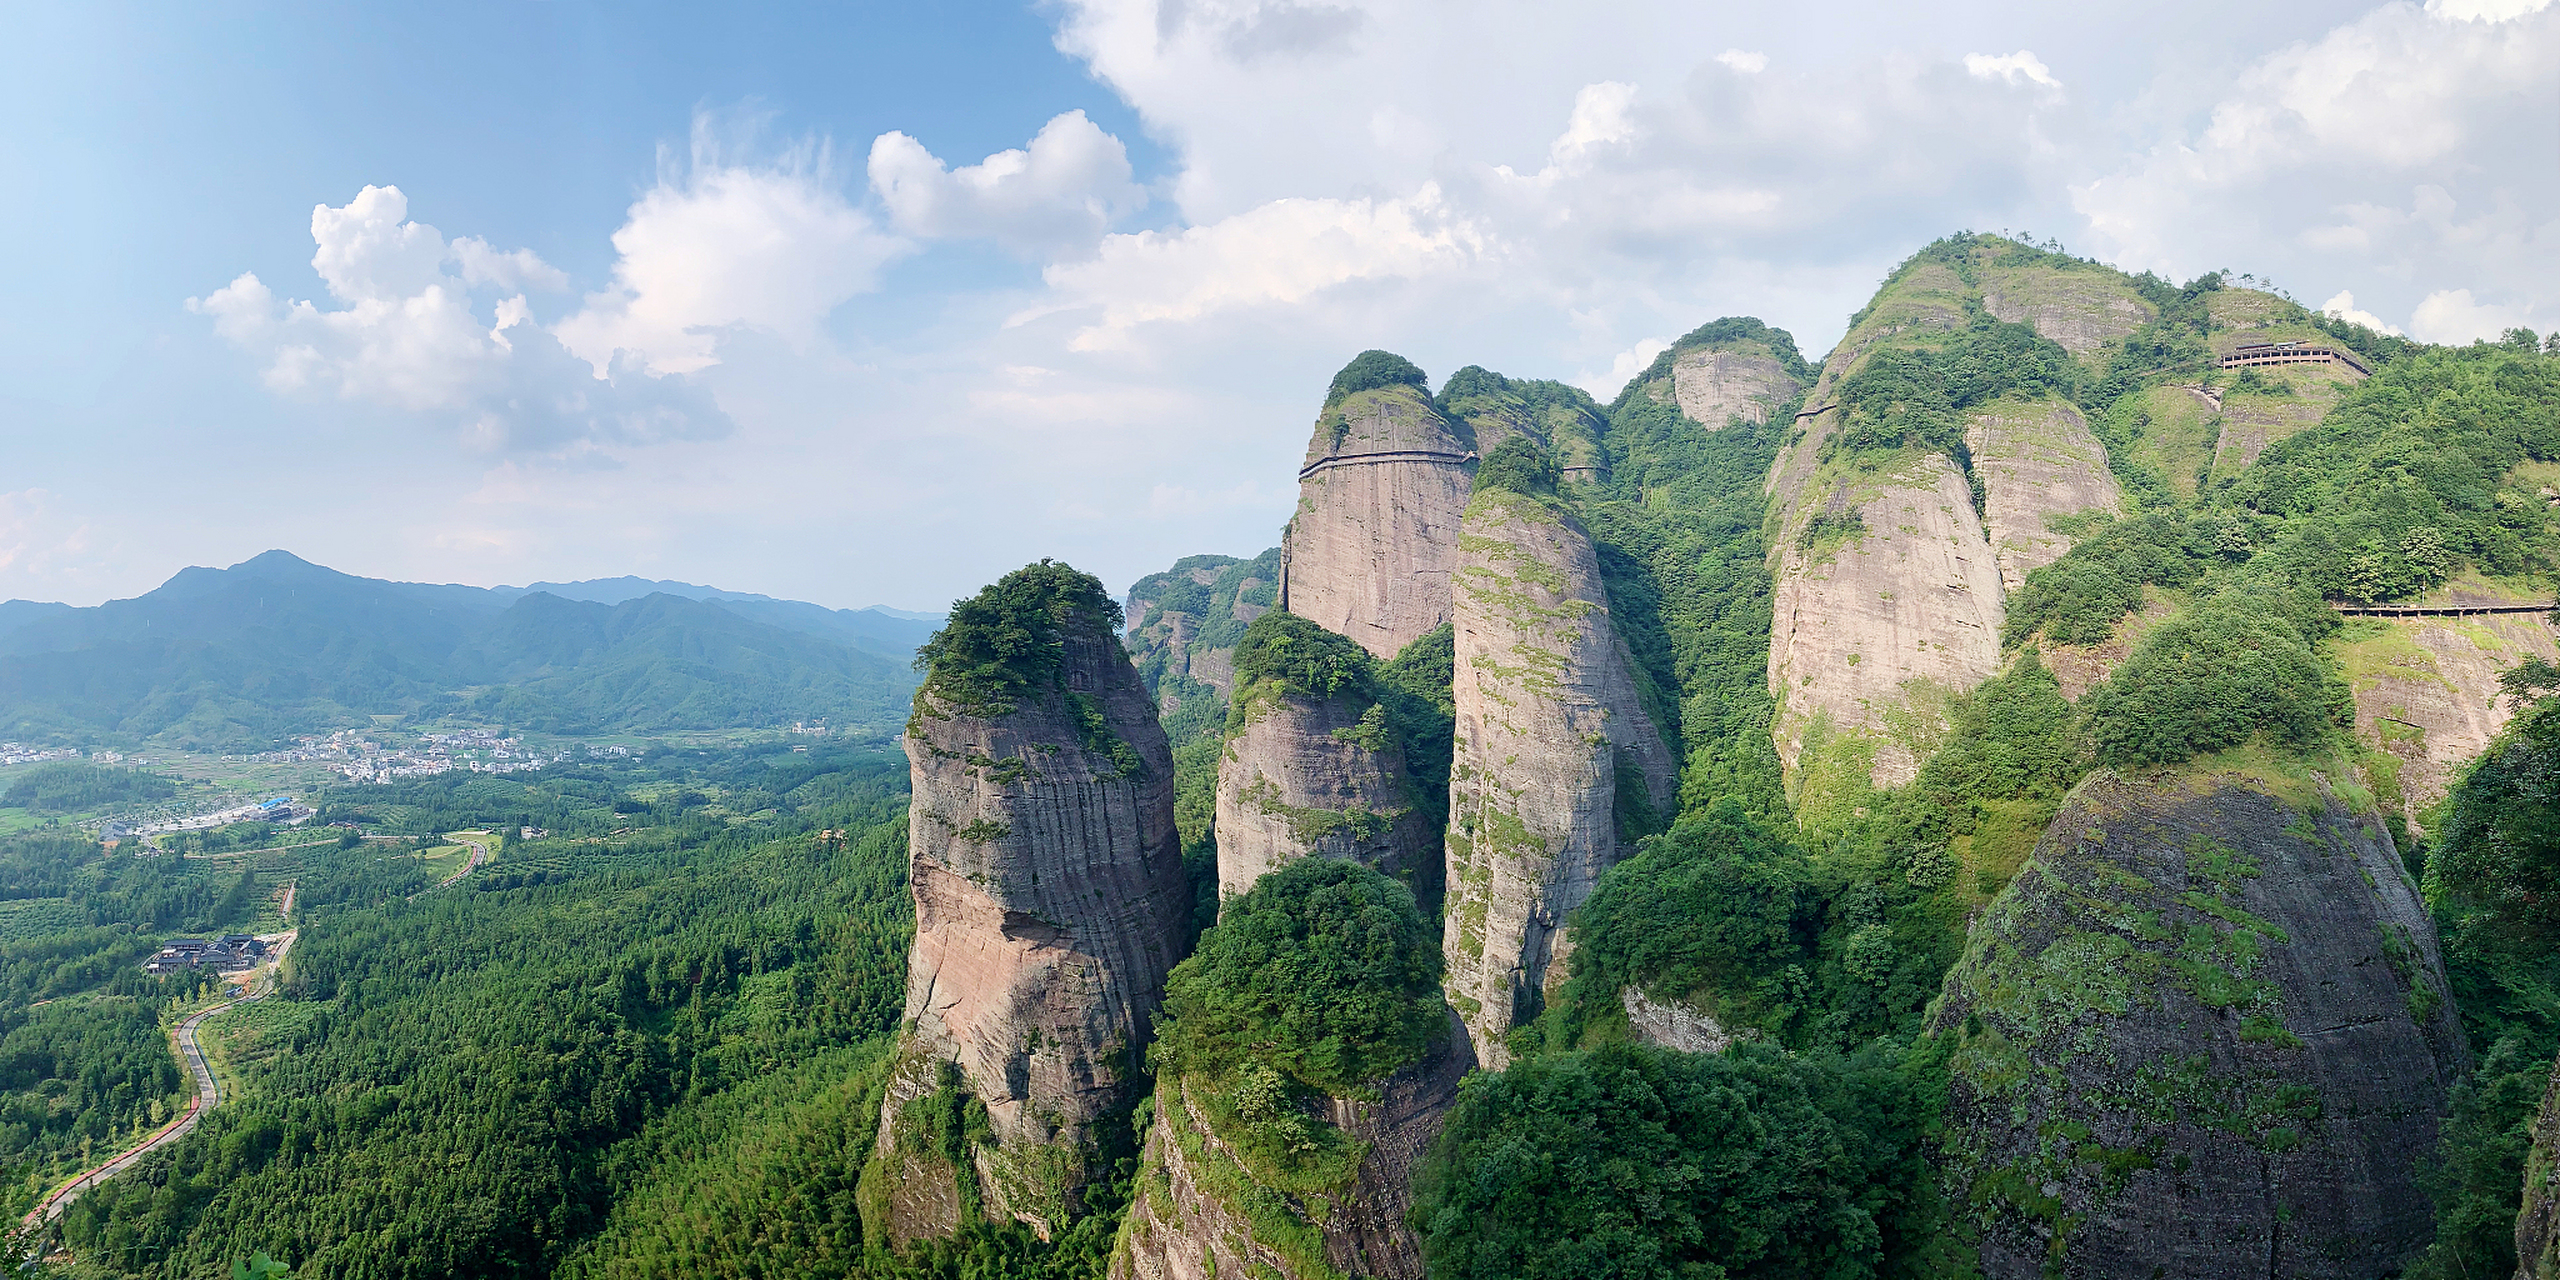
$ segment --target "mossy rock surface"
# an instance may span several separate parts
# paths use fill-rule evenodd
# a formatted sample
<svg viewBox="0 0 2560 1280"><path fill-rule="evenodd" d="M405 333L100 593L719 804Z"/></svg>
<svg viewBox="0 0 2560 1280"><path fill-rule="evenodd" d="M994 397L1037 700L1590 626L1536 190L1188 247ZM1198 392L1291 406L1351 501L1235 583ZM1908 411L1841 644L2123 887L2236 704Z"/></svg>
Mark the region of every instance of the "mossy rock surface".
<svg viewBox="0 0 2560 1280"><path fill-rule="evenodd" d="M1950 1049L1947 1190L1989 1277L2377 1277L2394 1274L2433 1231L2421 1168L2435 1158L2438 1122L2468 1054L2450 1008L2431 924L2368 798L2350 785L2276 795L2249 775L2201 765L2142 776L2100 772L2074 791L2015 881L1974 925L1965 957L1950 974L1930 1029Z"/></svg>

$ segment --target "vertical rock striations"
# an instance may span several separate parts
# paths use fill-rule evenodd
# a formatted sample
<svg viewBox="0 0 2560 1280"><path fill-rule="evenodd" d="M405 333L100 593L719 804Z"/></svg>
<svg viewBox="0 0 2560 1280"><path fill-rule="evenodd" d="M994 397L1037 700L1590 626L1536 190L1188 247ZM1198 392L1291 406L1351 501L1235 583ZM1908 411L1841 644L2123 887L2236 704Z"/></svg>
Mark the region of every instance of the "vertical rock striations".
<svg viewBox="0 0 2560 1280"><path fill-rule="evenodd" d="M1380 658L1391 657L1450 618L1449 576L1476 455L1471 440L1434 405L1418 368L1382 351L1357 357L1336 379L1313 433L1300 475L1301 499L1285 534L1280 606L1350 638Z"/></svg>
<svg viewBox="0 0 2560 1280"><path fill-rule="evenodd" d="M1677 766L1660 733L1640 706L1632 661L1611 620L1592 542L1581 526L1550 494L1503 487L1489 479L1467 509L1456 576L1456 745L1452 773L1443 946L1449 965L1447 988L1484 1064L1497 1069L1508 1062L1502 1036L1542 999L1551 964L1563 950L1562 923L1621 854L1621 829L1641 811L1669 813Z"/></svg>
<svg viewBox="0 0 2560 1280"><path fill-rule="evenodd" d="M1099 1121L1127 1103L1165 974L1176 961L1190 907L1172 820L1172 765L1152 702L1113 634L1118 612L1091 577L1042 561L963 602L923 653L932 665L904 741L912 765L911 888L917 910L903 1033L864 1193L867 1217L898 1241L949 1232L973 1212L1019 1219L1047 1234L1077 1213Z"/></svg>
<svg viewBox="0 0 2560 1280"><path fill-rule="evenodd" d="M1969 1211L1984 1276L1997 1280L2043 1277L2375 1277L2395 1273L2432 1234L2421 1168L2436 1157L2438 1120L2466 1057L2428 916L2368 800L2291 762L2255 756L2256 764L2196 764L2141 777L2101 772L2075 790L2018 877L1980 919L1932 1017L1930 1033L1950 1049L1948 1194Z"/></svg>
<svg viewBox="0 0 2560 1280"><path fill-rule="evenodd" d="M1719 430L1736 417L1755 423L1766 422L1771 413L1794 401L1804 387L1777 355L1743 346L1720 345L1678 351L1672 360L1669 393L1683 414L1709 431Z"/></svg>
<svg viewBox="0 0 2560 1280"><path fill-rule="evenodd" d="M1266 873L1309 856L1355 860L1412 885L1438 853L1437 830L1407 771L1404 751L1374 691L1367 654L1343 638L1289 613L1271 612L1257 620L1238 649L1241 678L1219 764L1215 810L1221 899L1244 894Z"/></svg>
<svg viewBox="0 0 2560 1280"><path fill-rule="evenodd" d="M1965 434L1973 472L1983 481L1985 535L1993 552L2004 589L2014 591L2024 584L2025 574L2059 559L2071 546L2071 517L2121 514L2122 494L2102 446L2076 408L2058 399L2028 401L2004 400L1969 417Z"/></svg>

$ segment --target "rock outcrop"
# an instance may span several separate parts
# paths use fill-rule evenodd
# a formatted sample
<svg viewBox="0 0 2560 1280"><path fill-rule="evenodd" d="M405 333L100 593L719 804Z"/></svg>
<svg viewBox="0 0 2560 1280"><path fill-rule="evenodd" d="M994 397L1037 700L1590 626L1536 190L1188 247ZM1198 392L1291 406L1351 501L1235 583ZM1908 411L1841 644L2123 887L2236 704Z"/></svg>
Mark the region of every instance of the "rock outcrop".
<svg viewBox="0 0 2560 1280"><path fill-rule="evenodd" d="M2085 356L2125 337L2151 319L2155 311L2117 271L2093 266L2064 267L2040 264L2029 266L1991 266L1981 271L1984 308L1994 317L2005 322L2026 324L2076 356Z"/></svg>
<svg viewBox="0 0 2560 1280"><path fill-rule="evenodd" d="M897 1241L950 1232L972 1204L991 1218L1017 1217L1045 1234L1077 1214L1096 1120L1128 1103L1166 973L1178 959L1191 906L1172 819L1173 768L1154 705L1105 618L1079 614L1062 627L1055 678L996 705L956 706L928 680L904 742L912 766L911 889L917 912L902 1034L865 1194ZM985 1121L965 1143L947 1134L982 1107ZM947 1156L965 1150L960 1169Z"/></svg>
<svg viewBox="0 0 2560 1280"><path fill-rule="evenodd" d="M1969 689L1998 671L2004 598L2000 570L1963 473L1946 454L1906 450L1862 465L1830 465L1780 518L1771 550L1777 568L1768 681L1779 706L1775 732L1780 757L1798 781L1834 772L1891 787L1914 778L1942 725L1933 704Z"/></svg>
<svg viewBox="0 0 2560 1280"><path fill-rule="evenodd" d="M1418 637L1450 620L1449 574L1457 555L1457 527L1466 507L1476 455L1471 442L1419 386L1398 383L1354 392L1327 406L1316 424L1300 475L1300 501L1285 535L1280 606L1352 639L1380 658L1391 658Z"/></svg>
<svg viewBox="0 0 2560 1280"><path fill-rule="evenodd" d="M1697 1011L1682 1001L1657 1001L1630 985L1619 990L1619 999L1634 1040L1654 1046L1687 1052L1715 1053L1726 1050L1739 1038L1710 1015Z"/></svg>
<svg viewBox="0 0 2560 1280"><path fill-rule="evenodd" d="M1434 824L1413 794L1401 747L1383 721L1383 708L1370 699L1346 692L1320 698L1290 691L1275 680L1264 680L1242 694L1242 705L1220 759L1215 809L1220 897L1244 894L1264 874L1306 856L1354 859L1411 884L1439 852Z"/></svg>
<svg viewBox="0 0 2560 1280"><path fill-rule="evenodd" d="M1719 430L1736 417L1755 423L1766 422L1770 414L1794 402L1804 386L1777 357L1760 351L1705 347L1676 353L1672 360L1670 386L1650 389L1658 398L1666 392L1684 415L1711 431Z"/></svg>
<svg viewBox="0 0 2560 1280"><path fill-rule="evenodd" d="M2109 467L2105 450L2076 409L2057 399L2029 402L2003 401L1968 418L1966 440L1975 475L1984 482L1984 529L2005 589L2017 590L2028 572L2061 558L2073 540L2052 522L2092 513L2119 514L2122 508L2122 493Z"/></svg>
<svg viewBox="0 0 2560 1280"><path fill-rule="evenodd" d="M1393 1280L1422 1280L1425 1272L1417 1238L1407 1223L1414 1169L1437 1136L1467 1071L1475 1066L1464 1032L1453 1023L1450 1032L1425 1060L1382 1081L1376 1101L1325 1097L1317 1104L1325 1119L1365 1149L1350 1183L1326 1190L1290 1192L1258 1181L1248 1161L1213 1129L1197 1094L1201 1080L1169 1076L1158 1083L1156 1119L1145 1146L1137 1195L1110 1270L1111 1280L1213 1280L1222 1276L1276 1276L1291 1280L1354 1276Z"/></svg>
<svg viewBox="0 0 2560 1280"><path fill-rule="evenodd" d="M1592 541L1555 499L1490 488L1477 494L1466 513L1456 577L1455 746L1447 836L1444 941L1450 999L1468 1028L1477 1058L1496 1070L1508 1062L1503 1035L1542 999L1553 961L1564 953L1563 922L1621 855L1622 805L1640 804L1667 816L1674 797L1675 761L1659 730L1641 708L1632 660L1611 619Z"/></svg>
<svg viewBox="0 0 2560 1280"><path fill-rule="evenodd" d="M1930 1035L1949 1041L1948 1196L1971 1213L1983 1274L1993 1280L2049 1277L2377 1277L2395 1273L2433 1233L2420 1174L2434 1158L2449 1085L2468 1065L2429 918L2372 807L2337 774L2246 753L2146 776L2099 773L2074 790L2021 873L1980 918L1931 1018Z"/></svg>
<svg viewBox="0 0 2560 1280"><path fill-rule="evenodd" d="M2358 735L2396 762L2396 778L2381 789L2414 831L2418 817L2444 798L2463 765L2481 754L2515 711L2497 679L2528 656L2560 662L2560 647L2545 613L2518 613L2475 616L2353 619L2330 644L2354 691Z"/></svg>
<svg viewBox="0 0 2560 1280"><path fill-rule="evenodd" d="M2556 1065L2535 1121L2524 1168L2522 1202L2515 1228L2515 1245L2519 1263L2514 1280L2560 1280L2560 1183L2555 1183L2555 1169L2560 1169L2560 1063Z"/></svg>

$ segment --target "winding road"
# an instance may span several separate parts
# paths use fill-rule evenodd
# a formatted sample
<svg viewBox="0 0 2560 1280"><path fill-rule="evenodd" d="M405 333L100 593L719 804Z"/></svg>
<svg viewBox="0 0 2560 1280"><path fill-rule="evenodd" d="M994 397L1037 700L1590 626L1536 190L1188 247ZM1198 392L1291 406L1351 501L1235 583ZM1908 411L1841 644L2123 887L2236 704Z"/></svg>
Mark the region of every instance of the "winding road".
<svg viewBox="0 0 2560 1280"><path fill-rule="evenodd" d="M196 1094L184 1112L124 1152L88 1170L48 1196L22 1220L25 1227L33 1227L54 1221L85 1191L128 1168L152 1152L184 1138L220 1101L220 1086L198 1043L198 1029L207 1019L242 1004L264 999L274 988L274 975L297 934L289 929L276 943L274 957L259 979L260 985L248 994L200 1010L184 1018L174 1031L174 1041L196 1080Z"/></svg>

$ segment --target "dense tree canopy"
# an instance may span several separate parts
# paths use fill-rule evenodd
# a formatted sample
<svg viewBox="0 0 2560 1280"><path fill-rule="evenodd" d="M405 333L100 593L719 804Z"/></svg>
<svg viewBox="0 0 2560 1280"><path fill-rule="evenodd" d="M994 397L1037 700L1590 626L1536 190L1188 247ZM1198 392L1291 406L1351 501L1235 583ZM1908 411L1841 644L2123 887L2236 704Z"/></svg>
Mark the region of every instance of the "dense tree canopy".
<svg viewBox="0 0 2560 1280"><path fill-rule="evenodd" d="M1184 1070L1220 1075L1249 1060L1305 1085L1343 1095L1418 1060L1447 1025L1438 994L1442 963L1436 936L1404 886L1358 863L1309 857L1264 876L1249 892L1229 902L1192 956L1176 967L1166 985L1167 1024L1157 1040L1160 1058Z"/></svg>

